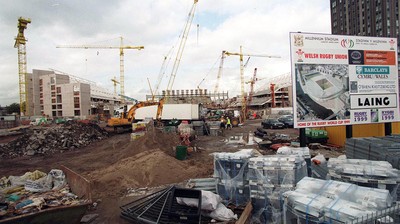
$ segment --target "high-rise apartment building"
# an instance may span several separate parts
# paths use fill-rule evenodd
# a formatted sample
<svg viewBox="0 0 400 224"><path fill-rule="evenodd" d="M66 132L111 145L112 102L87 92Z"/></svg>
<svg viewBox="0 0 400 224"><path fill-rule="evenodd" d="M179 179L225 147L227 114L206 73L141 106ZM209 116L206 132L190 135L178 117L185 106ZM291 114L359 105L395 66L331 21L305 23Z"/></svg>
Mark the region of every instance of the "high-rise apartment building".
<svg viewBox="0 0 400 224"><path fill-rule="evenodd" d="M332 34L347 35L371 36L384 37L394 37L399 38L399 13L398 0L330 0L331 14L331 26Z"/></svg>

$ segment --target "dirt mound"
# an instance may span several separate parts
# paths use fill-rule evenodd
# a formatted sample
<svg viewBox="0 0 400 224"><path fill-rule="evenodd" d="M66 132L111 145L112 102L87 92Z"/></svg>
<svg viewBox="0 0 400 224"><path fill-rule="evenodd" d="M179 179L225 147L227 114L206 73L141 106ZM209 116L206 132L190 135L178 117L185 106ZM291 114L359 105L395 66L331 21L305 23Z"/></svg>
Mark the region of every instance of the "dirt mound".
<svg viewBox="0 0 400 224"><path fill-rule="evenodd" d="M168 155L164 152L158 149L154 149L143 152L131 157L122 160L108 167L91 172L86 175L93 181L93 189L97 197L110 196L120 196L126 193L128 188L143 187L150 187L181 182L188 179L204 175L201 167L190 161L180 161ZM106 190L108 189L113 189L112 192Z"/></svg>
<svg viewBox="0 0 400 224"><path fill-rule="evenodd" d="M158 149L163 151L169 155L174 156L173 149L176 146L181 144L181 142L178 135L170 133L164 133L158 130L152 130L154 131L149 131L142 137L134 141L132 141L125 147L129 148L134 149L136 153L146 151L150 149Z"/></svg>
<svg viewBox="0 0 400 224"><path fill-rule="evenodd" d="M107 132L94 124L86 124L72 121L65 124L43 128L35 130L31 133L28 133L0 147L0 157L5 158L12 158L24 155L32 155L52 153L58 152L61 150L71 150L85 146L86 146L94 142L108 137Z"/></svg>

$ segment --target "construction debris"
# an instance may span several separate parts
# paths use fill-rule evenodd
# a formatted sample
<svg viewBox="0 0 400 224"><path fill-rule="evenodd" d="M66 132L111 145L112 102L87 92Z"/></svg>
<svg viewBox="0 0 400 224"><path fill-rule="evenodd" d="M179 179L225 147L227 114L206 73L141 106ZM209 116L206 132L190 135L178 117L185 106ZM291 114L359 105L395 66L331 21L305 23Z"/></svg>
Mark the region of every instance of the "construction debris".
<svg viewBox="0 0 400 224"><path fill-rule="evenodd" d="M71 150L86 146L93 142L106 138L108 137L108 133L95 124L85 124L74 121L69 121L64 124L45 128L35 129L32 133L28 133L23 135L17 139L8 143L7 145L0 146L0 158L12 158L27 155L31 156L39 154L44 154L60 152L64 150Z"/></svg>
<svg viewBox="0 0 400 224"><path fill-rule="evenodd" d="M21 222L21 220L13 219L21 215L31 214L52 208L79 205L88 203L87 199L81 199L76 195L71 192L70 187L62 170L54 169L47 174L40 171L28 172L21 176L16 176L2 177L0 180L0 221L12 219L16 223Z"/></svg>

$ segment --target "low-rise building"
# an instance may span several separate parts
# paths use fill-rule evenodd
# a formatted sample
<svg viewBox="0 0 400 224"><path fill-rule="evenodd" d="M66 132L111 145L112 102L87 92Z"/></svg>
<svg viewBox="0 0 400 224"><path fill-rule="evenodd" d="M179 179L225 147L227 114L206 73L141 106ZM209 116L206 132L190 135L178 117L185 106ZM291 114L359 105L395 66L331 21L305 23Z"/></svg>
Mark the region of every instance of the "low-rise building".
<svg viewBox="0 0 400 224"><path fill-rule="evenodd" d="M33 72L27 77L30 77L28 97L29 103L29 110L30 116L38 116L43 115L51 117L62 117L85 116L98 113L98 105L113 105L120 102L119 97L115 94L105 89L95 85L95 83L64 73L53 71L33 69ZM107 106L112 110L114 106Z"/></svg>

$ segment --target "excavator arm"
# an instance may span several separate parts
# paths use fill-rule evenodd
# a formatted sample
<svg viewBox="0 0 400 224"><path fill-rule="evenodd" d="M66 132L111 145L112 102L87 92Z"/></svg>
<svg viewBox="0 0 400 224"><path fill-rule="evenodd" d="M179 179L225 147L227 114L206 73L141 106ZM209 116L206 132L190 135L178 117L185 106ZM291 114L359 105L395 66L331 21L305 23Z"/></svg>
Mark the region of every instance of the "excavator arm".
<svg viewBox="0 0 400 224"><path fill-rule="evenodd" d="M113 127L116 132L119 129L127 129L131 128L132 122L134 121L135 117L136 110L139 108L148 106L155 105L159 104L159 102L138 102L138 103L129 109L129 111L123 113L122 112L120 117L114 117L109 119L107 125L109 127Z"/></svg>

